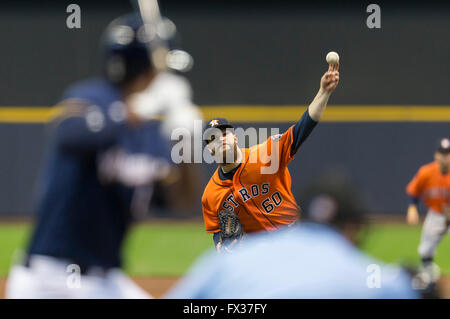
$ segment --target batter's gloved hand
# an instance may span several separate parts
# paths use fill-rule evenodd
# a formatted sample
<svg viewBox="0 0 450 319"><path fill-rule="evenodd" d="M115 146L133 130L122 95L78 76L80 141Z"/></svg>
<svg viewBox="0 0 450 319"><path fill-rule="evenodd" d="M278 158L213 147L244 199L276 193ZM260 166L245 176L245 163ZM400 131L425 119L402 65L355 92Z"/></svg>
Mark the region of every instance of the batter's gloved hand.
<svg viewBox="0 0 450 319"><path fill-rule="evenodd" d="M242 238L243 234L242 230L242 226L236 214L232 212L228 211L220 211L218 215L219 220L220 234L220 240L216 247L218 252L225 252L229 253L232 252L232 248L236 246Z"/></svg>

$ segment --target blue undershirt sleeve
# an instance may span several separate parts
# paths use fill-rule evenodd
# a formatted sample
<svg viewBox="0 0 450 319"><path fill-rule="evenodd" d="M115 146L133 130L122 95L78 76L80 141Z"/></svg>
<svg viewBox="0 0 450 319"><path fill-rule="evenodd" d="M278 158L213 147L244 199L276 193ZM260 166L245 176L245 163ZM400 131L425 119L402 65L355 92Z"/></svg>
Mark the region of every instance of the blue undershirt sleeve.
<svg viewBox="0 0 450 319"><path fill-rule="evenodd" d="M304 113L299 121L294 125L293 130L293 142L291 148L291 156L295 154L298 150L302 144L310 134L318 122L314 120L310 117L307 109Z"/></svg>

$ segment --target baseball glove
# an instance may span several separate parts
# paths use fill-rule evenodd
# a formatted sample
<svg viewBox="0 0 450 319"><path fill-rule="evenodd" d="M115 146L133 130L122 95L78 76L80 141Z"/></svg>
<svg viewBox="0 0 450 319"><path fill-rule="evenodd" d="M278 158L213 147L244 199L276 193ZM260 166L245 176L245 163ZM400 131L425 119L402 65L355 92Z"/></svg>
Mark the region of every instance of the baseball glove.
<svg viewBox="0 0 450 319"><path fill-rule="evenodd" d="M231 252L231 248L237 244L243 236L242 227L238 217L234 212L226 211L220 211L218 215L219 221L219 226L221 230L220 235L220 240L217 246L217 250L220 252Z"/></svg>

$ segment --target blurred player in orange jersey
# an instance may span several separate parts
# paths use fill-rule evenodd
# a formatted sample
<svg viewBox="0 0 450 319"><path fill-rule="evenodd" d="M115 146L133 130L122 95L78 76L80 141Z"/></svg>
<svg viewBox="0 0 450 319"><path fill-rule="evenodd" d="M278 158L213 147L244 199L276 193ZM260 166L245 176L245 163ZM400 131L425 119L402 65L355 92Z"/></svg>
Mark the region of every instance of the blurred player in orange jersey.
<svg viewBox="0 0 450 319"><path fill-rule="evenodd" d="M434 162L422 166L412 180L407 186L406 191L411 198L411 202L408 208L407 215L407 223L414 225L419 223L419 215L417 205L420 197L423 197L425 203L428 208L428 212L424 222L421 240L418 251L421 258L425 273L432 282L436 281L438 275L434 269L433 259L436 247L448 230L450 223L450 141L447 137L440 140L434 155Z"/></svg>
<svg viewBox="0 0 450 319"><path fill-rule="evenodd" d="M273 231L292 224L298 220L300 210L291 191L291 179L287 166L294 157L300 146L309 135L320 119L326 107L329 97L337 86L339 81L338 64L330 66L327 72L322 76L318 93L299 121L291 126L284 134L271 136L264 142L247 149L240 149L237 145L237 137L234 133L232 125L225 118L216 118L207 123L203 137L210 152L218 163L218 167L206 187L202 199L202 207L206 231L214 234L213 238L218 251L228 250L236 241L224 235L224 229L220 228L219 215L220 211L233 212L238 218L244 233L251 233L263 231ZM270 172L269 161L271 166L277 168Z"/></svg>

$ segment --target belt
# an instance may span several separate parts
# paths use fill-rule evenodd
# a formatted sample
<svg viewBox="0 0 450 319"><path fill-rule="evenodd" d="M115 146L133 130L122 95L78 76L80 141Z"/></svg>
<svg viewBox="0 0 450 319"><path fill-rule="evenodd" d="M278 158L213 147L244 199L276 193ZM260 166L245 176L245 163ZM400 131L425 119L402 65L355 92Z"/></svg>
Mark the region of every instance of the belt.
<svg viewBox="0 0 450 319"><path fill-rule="evenodd" d="M62 262L67 264L67 266L73 264L78 266L79 268L79 272L82 276L83 275L95 276L105 278L109 270L108 268L97 266L86 266L77 262L72 260L62 259L56 257L50 256L45 256L53 259L56 261ZM34 257L33 255L29 255L27 254L24 258L22 264L24 267L32 269L32 261Z"/></svg>

